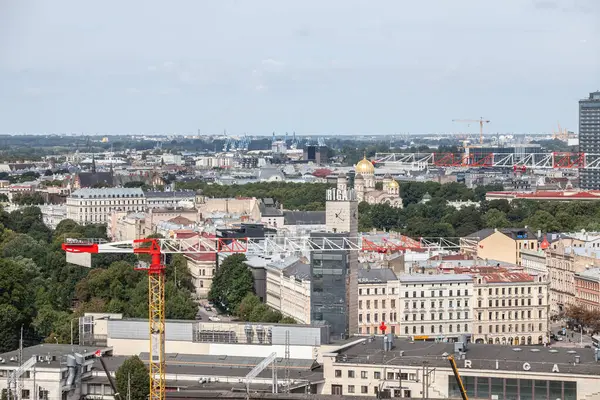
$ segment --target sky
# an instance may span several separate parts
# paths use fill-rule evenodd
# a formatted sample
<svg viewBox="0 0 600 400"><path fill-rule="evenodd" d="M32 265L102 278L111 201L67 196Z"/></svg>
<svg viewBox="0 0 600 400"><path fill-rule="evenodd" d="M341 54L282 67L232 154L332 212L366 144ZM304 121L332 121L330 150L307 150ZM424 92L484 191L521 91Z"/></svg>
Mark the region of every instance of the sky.
<svg viewBox="0 0 600 400"><path fill-rule="evenodd" d="M577 132L578 100L600 88L600 0L507 0L497 1L465 0L212 0L95 0L0 0L0 133L165 134L219 134L266 134L291 132L322 135L478 132L478 125L455 123L452 119L490 119L485 129L491 133L528 133L551 132L558 124Z"/></svg>

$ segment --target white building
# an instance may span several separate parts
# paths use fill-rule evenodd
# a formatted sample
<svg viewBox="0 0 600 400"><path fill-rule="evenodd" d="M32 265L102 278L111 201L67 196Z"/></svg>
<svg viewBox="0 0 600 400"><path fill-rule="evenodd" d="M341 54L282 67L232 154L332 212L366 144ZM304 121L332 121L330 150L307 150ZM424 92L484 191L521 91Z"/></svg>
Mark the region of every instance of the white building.
<svg viewBox="0 0 600 400"><path fill-rule="evenodd" d="M311 311L310 304L311 294L310 265L304 262L299 258L295 257L291 257L278 263L271 263L266 265L266 304L272 308L279 311L285 316L293 318L299 323L310 324L311 318Z"/></svg>
<svg viewBox="0 0 600 400"><path fill-rule="evenodd" d="M81 224L103 223L107 223L111 212L116 211L139 212L145 211L146 205L146 199L143 192L140 188L87 188L77 190L68 197L66 202L67 212L67 218L71 219Z"/></svg>

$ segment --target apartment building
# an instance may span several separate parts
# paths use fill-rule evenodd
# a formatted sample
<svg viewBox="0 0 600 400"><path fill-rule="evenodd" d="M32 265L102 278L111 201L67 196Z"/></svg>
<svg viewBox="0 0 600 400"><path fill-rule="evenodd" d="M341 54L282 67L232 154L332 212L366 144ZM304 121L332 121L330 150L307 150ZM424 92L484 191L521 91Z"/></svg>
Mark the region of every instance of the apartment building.
<svg viewBox="0 0 600 400"><path fill-rule="evenodd" d="M575 273L574 277L576 293L576 303L592 311L600 311L600 268L592 268L580 273Z"/></svg>
<svg viewBox="0 0 600 400"><path fill-rule="evenodd" d="M140 188L87 188L74 191L67 199L66 203L67 213L67 218L71 219L81 224L104 223L108 223L111 212L115 211L138 212L143 212L146 208L146 199L143 192Z"/></svg>
<svg viewBox="0 0 600 400"><path fill-rule="evenodd" d="M549 318L548 289L548 283L542 277L521 272L515 272L502 268L497 268L497 272L478 272L477 268L456 269L456 273L469 273L474 279L475 290L474 305L474 311L475 315L472 342L479 343L512 345L539 344L548 343L548 322Z"/></svg>
<svg viewBox="0 0 600 400"><path fill-rule="evenodd" d="M478 244L475 251L473 247L465 247L461 249L463 253L477 257L483 260L489 259L512 264L521 265L521 252L525 250L538 250L538 241L536 235L532 230L525 228L513 228L491 229L487 228L476 232L467 236L467 239L478 240Z"/></svg>
<svg viewBox="0 0 600 400"><path fill-rule="evenodd" d="M185 255L187 262L188 269L190 272L195 289L195 294L197 298L207 298L209 293L216 270L217 264L217 257L215 253L191 253Z"/></svg>
<svg viewBox="0 0 600 400"><path fill-rule="evenodd" d="M412 337L418 340L436 339L445 340L457 340L462 335L470 336L473 331L473 278L468 275L418 275L399 275L400 295L398 316L401 328L397 335L401 337Z"/></svg>
<svg viewBox="0 0 600 400"><path fill-rule="evenodd" d="M279 262L267 264L265 268L266 272L266 304L274 309L279 311L285 316L293 318L299 323L306 324L310 324L311 316L311 286L310 265L303 260L297 257L290 257Z"/></svg>
<svg viewBox="0 0 600 400"><path fill-rule="evenodd" d="M397 277L391 269L385 268L380 268L376 269L358 269L358 333L362 335L369 335L385 333L390 333L397 334L400 332L399 309L399 282ZM384 333L380 328L385 326Z"/></svg>
<svg viewBox="0 0 600 400"><path fill-rule="evenodd" d="M566 311L569 306L576 303L575 274L583 272L586 268L581 262L576 262L576 257L575 248L557 248L559 249L547 251L547 267L549 272L550 292L550 311L551 315L559 315Z"/></svg>
<svg viewBox="0 0 600 400"><path fill-rule="evenodd" d="M544 250L540 249L541 250L521 250L521 260L522 266L527 273L533 274L537 274L538 276L542 276L544 280L549 280L549 271L547 266L546 253Z"/></svg>

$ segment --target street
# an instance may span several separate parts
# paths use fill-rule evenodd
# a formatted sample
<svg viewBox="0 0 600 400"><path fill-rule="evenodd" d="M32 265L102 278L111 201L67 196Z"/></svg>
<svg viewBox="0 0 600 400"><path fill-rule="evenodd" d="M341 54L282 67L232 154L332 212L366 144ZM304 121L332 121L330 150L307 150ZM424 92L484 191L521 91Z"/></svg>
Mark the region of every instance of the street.
<svg viewBox="0 0 600 400"><path fill-rule="evenodd" d="M217 317L223 322L230 322L232 317L220 315L217 310L213 307L211 307L211 311L206 311L204 307L208 305L208 301L204 300L199 304L197 315L200 315L202 319L201 320L205 322L210 321L209 317ZM198 318L195 319L199 320Z"/></svg>
<svg viewBox="0 0 600 400"><path fill-rule="evenodd" d="M564 324L560 321L549 324L551 328L552 333L556 334L558 337L562 337L564 339L561 341L552 341L552 346L563 347L586 346L592 346L592 340L590 336L584 333L582 338L580 332L566 329L566 335L562 336L558 334L561 331Z"/></svg>

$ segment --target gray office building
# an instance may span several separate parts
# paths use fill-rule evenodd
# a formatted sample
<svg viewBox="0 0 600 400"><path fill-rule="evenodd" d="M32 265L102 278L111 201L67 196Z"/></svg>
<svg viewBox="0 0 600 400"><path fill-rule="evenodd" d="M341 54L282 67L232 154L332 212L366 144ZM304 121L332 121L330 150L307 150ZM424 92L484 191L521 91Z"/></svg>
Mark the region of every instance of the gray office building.
<svg viewBox="0 0 600 400"><path fill-rule="evenodd" d="M311 323L316 324L320 322L330 326L331 337L335 339L346 338L349 334L348 329L349 323L348 302L348 280L350 273L350 252L345 250L327 250L325 251L311 251L310 256L311 278ZM310 238L326 237L338 245L343 246L344 242L343 238L348 238L348 233L311 232ZM338 243L335 239L340 238Z"/></svg>
<svg viewBox="0 0 600 400"><path fill-rule="evenodd" d="M585 153L600 154L600 90L589 94L589 99L583 99L579 101L579 151ZM584 168L580 170L580 188L587 190L600 190L600 170L593 170Z"/></svg>

